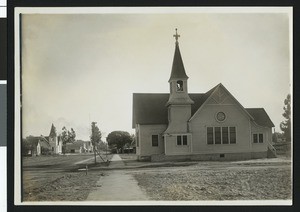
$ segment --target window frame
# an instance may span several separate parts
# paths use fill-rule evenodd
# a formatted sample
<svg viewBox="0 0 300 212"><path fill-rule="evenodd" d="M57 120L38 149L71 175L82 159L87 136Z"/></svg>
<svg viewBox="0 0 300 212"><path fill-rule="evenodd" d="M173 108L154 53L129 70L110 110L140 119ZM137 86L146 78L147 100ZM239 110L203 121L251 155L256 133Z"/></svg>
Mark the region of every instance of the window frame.
<svg viewBox="0 0 300 212"><path fill-rule="evenodd" d="M159 135L157 134L153 134L151 137L151 146L154 147L158 147L159 145ZM157 137L157 145L152 145L154 144L153 141L154 143L153 137L154 139L156 135Z"/></svg>
<svg viewBox="0 0 300 212"><path fill-rule="evenodd" d="M176 145L178 146L182 146L182 136L181 135L177 135L176 140Z"/></svg>
<svg viewBox="0 0 300 212"><path fill-rule="evenodd" d="M263 133L259 133L258 136L258 143L264 143L264 137Z"/></svg>
<svg viewBox="0 0 300 212"><path fill-rule="evenodd" d="M188 146L188 135L184 134L182 135L177 135L176 138L176 146ZM186 145L184 141L184 140L184 136L186 139ZM178 140L180 137L180 144L179 144Z"/></svg>
<svg viewBox="0 0 300 212"><path fill-rule="evenodd" d="M187 135L182 135L182 146L187 146L188 142L188 140Z"/></svg>
<svg viewBox="0 0 300 212"><path fill-rule="evenodd" d="M217 126L219 127L214 127L214 135L215 139L214 140L214 144L218 145L221 144L222 144L222 136L221 127ZM217 142L219 143L216 143Z"/></svg>
<svg viewBox="0 0 300 212"><path fill-rule="evenodd" d="M252 142L256 144L258 143L258 134L257 133L253 133L252 140L253 138Z"/></svg>
<svg viewBox="0 0 300 212"><path fill-rule="evenodd" d="M222 143L223 144L230 144L229 135L229 127L221 127L221 135L222 139L221 137ZM224 128L227 129L227 134L226 139L227 137L227 143L224 143L225 133L223 133L224 131L223 130Z"/></svg>
<svg viewBox="0 0 300 212"><path fill-rule="evenodd" d="M233 144L237 144L237 133L236 126L206 126L206 144L209 145L218 145L223 144L228 145ZM216 143L216 128L220 128L220 142L222 143ZM224 128L227 128L227 134L226 139L227 137L227 143L224 143L223 140L225 133L223 132L225 132ZM231 130L229 129L234 129L233 131L234 135L231 139ZM212 137L209 137L209 133L212 134ZM212 129L212 132L210 132L208 131ZM208 139L212 139L212 142L210 144L211 140ZM233 139L235 140L230 140Z"/></svg>
<svg viewBox="0 0 300 212"><path fill-rule="evenodd" d="M264 143L264 133L258 133L260 132L256 133L253 133L252 139L252 143L256 144L260 144ZM256 140L255 138L256 136Z"/></svg>
<svg viewBox="0 0 300 212"><path fill-rule="evenodd" d="M222 123L226 121L227 117L228 116L224 113L226 112L221 111L217 111L219 112L215 113L215 118L217 122ZM219 120L218 116L220 115L218 114L223 114L224 115L224 119L223 120Z"/></svg>
<svg viewBox="0 0 300 212"><path fill-rule="evenodd" d="M206 143L209 145L213 145L214 143L214 127L210 127L206 127ZM213 131L209 132L211 133L211 136L209 137L208 134L209 133L208 130L209 128ZM210 138L212 139L210 140L208 140L208 138Z"/></svg>
<svg viewBox="0 0 300 212"><path fill-rule="evenodd" d="M236 134L237 134L236 131L236 127L229 127L229 144L236 144L237 143ZM234 142L232 142L231 133L231 128L235 129L234 130Z"/></svg>

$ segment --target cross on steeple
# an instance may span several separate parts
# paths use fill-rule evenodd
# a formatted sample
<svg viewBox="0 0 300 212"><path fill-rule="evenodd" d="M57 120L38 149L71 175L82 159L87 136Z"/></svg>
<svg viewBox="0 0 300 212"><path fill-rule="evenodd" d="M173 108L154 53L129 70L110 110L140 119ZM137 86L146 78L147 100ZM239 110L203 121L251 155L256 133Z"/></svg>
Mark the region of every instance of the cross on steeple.
<svg viewBox="0 0 300 212"><path fill-rule="evenodd" d="M177 28L174 30L176 30L176 34L172 36L175 37L176 41L176 44L178 44L178 39L180 36L177 32Z"/></svg>

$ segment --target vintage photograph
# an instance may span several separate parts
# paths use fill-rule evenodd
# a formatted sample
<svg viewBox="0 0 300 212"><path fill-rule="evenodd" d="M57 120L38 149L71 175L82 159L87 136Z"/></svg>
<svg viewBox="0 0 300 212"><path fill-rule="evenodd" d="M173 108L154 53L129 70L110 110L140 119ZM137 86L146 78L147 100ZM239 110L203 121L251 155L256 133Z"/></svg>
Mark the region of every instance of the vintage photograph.
<svg viewBox="0 0 300 212"><path fill-rule="evenodd" d="M95 205L115 204L126 205L188 204L195 205L225 204L238 205L292 205L292 199L292 94L292 7L263 8L257 7L184 7L81 8L20 8L15 9L15 106L15 205L42 204L49 205L62 204Z"/></svg>

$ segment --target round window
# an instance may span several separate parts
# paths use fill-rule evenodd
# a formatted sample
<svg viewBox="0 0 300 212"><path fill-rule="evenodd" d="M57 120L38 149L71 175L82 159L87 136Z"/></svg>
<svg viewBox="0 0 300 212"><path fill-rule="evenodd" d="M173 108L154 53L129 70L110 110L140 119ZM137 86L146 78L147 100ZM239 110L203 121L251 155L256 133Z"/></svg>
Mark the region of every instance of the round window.
<svg viewBox="0 0 300 212"><path fill-rule="evenodd" d="M226 117L225 113L223 112L218 112L216 117L218 121L224 121Z"/></svg>

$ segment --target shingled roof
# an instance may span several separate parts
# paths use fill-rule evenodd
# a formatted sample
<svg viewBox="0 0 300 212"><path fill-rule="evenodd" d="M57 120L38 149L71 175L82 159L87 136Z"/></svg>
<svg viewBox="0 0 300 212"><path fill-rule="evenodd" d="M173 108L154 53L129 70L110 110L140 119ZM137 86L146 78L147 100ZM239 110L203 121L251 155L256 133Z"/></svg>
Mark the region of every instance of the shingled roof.
<svg viewBox="0 0 300 212"><path fill-rule="evenodd" d="M166 93L157 94L151 93L133 93L133 118L132 127L135 128L135 124L168 124L168 115L167 108L165 105L168 100L170 94ZM210 95L206 94L196 93L194 94L189 94L190 98L195 102L192 106L192 116Z"/></svg>
<svg viewBox="0 0 300 212"><path fill-rule="evenodd" d="M165 105L167 103L169 96L169 94L165 93L160 94L148 93L134 93L133 96L133 118L132 127L135 128L135 124L164 124L168 123L167 108Z"/></svg>
<svg viewBox="0 0 300 212"><path fill-rule="evenodd" d="M254 120L258 125L263 126L271 127L275 127L273 123L264 109L265 108L246 108L246 110L254 119Z"/></svg>
<svg viewBox="0 0 300 212"><path fill-rule="evenodd" d="M168 115L167 108L165 105L168 100L170 93L133 93L133 113L132 126L134 129L136 124L168 124ZM266 112L263 108L244 108L254 119L257 124L261 126L274 127L274 125L270 119ZM190 98L195 102L191 106L191 115L192 117L195 113L202 105L212 93L218 85L205 93L195 93L189 94Z"/></svg>
<svg viewBox="0 0 300 212"><path fill-rule="evenodd" d="M40 141L40 145L45 148L50 148L50 145L46 138L43 136L29 136L28 138L27 136L27 140L32 146L36 147Z"/></svg>

